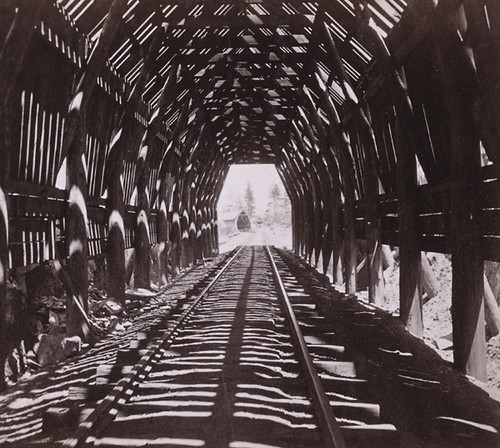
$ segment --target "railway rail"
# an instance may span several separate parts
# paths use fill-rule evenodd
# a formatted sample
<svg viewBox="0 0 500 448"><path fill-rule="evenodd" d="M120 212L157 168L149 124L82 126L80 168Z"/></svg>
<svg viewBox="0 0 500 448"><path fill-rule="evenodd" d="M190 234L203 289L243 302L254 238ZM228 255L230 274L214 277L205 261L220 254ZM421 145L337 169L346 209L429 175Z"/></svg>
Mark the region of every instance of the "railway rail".
<svg viewBox="0 0 500 448"><path fill-rule="evenodd" d="M222 267L203 283L200 291L187 298L175 315L145 332L139 333L128 349L119 351L115 365L102 367L102 376L92 385L78 407L78 429L59 443L64 447L98 446L111 447L157 446L170 447L198 446L243 448L308 447L399 447L398 432L394 426L380 422L380 407L368 399L367 381L357 369L358 360L350 354L328 322L316 312L314 303L275 252L267 247L240 247Z"/></svg>

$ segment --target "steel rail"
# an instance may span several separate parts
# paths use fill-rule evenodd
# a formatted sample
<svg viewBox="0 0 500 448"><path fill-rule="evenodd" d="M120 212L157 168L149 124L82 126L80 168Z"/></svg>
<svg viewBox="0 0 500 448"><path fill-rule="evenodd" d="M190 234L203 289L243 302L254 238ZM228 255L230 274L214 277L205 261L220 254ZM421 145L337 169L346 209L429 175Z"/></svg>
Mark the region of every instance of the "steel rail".
<svg viewBox="0 0 500 448"><path fill-rule="evenodd" d="M309 387L315 409L320 425L325 443L325 447L330 448L347 448L345 441L330 404L322 383L320 379L294 312L293 308L270 250L267 244L265 247L272 269L277 289L284 305L285 313L288 319L292 332L292 336L295 341L298 354L301 359L306 375L306 379Z"/></svg>
<svg viewBox="0 0 500 448"><path fill-rule="evenodd" d="M194 311L215 285L222 275L239 255L244 246L240 246L236 252L223 266L209 283L202 291L195 300L182 314L177 320L174 326L168 331L143 355L139 361L128 374L121 379L107 396L80 424L79 428L61 444L62 448L77 448L83 446L86 442L92 443L100 432L113 421L117 414L117 407L125 403L132 394L134 389L134 384L145 378L151 369L151 364L162 356L162 350L170 346L178 332L186 323Z"/></svg>

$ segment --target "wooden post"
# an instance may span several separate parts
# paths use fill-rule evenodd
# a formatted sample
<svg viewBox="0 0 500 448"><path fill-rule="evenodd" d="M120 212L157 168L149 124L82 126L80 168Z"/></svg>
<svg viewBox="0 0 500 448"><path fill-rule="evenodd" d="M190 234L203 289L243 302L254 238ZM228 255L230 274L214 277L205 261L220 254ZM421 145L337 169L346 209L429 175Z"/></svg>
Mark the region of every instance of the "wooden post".
<svg viewBox="0 0 500 448"><path fill-rule="evenodd" d="M174 277L180 274L181 259L180 245L181 243L181 227L179 210L180 198L179 186L179 181L177 178L173 192L172 207L173 215L172 213L171 233L170 237L172 245L171 251L172 273L173 278Z"/></svg>
<svg viewBox="0 0 500 448"><path fill-rule="evenodd" d="M189 204L185 202L185 194L182 194L180 220L181 218L181 267L184 268L190 264L191 260L189 246L189 229L190 223L189 208ZM183 183L183 190L190 187L186 187L185 182L181 182Z"/></svg>
<svg viewBox="0 0 500 448"><path fill-rule="evenodd" d="M78 128L68 149L67 156L66 186L68 193L68 209L66 217L66 226L65 230L68 259L68 272L75 288L75 295L84 311L88 311L88 269L87 265L88 255L87 230L87 209L86 205L88 196L87 187L86 168L83 157L85 149L86 123L85 115L83 115L78 124ZM68 335L78 335L86 339L90 336L83 333L83 318L75 302L69 297L67 304L66 331Z"/></svg>
<svg viewBox="0 0 500 448"><path fill-rule="evenodd" d="M326 140L321 136L322 125L317 123L318 135L314 133L309 123L309 118L299 105L298 107L302 124L306 132L308 138L313 146L313 153L311 157L311 161L318 180L319 191L321 195L323 207L321 209L321 220L319 224L321 227L321 240L317 250L321 256L323 273L327 272L329 262L331 255L331 249L333 236L331 232L326 231L329 227L332 214L334 191L335 188L332 182L332 174L328 171L327 166L330 166L324 157L324 153L328 151L324 146ZM318 153L316 150L315 145L318 149Z"/></svg>
<svg viewBox="0 0 500 448"><path fill-rule="evenodd" d="M88 285L87 262L88 247L87 242L87 192L86 169L82 157L84 153L86 132L85 119L89 102L96 84L98 74L106 61L127 4L127 0L114 0L103 25L103 29L82 75L79 80L75 93L70 104L68 113L65 123L62 156L67 158L66 171L66 188L68 192L68 210L66 218L66 242L68 258L68 271L75 287L75 295L80 302L81 307L87 312L88 306ZM68 335L79 335L85 338L89 335L82 334L85 323L76 303L69 297L67 301L67 310L66 331Z"/></svg>
<svg viewBox="0 0 500 448"><path fill-rule="evenodd" d="M196 237L195 246L195 261L202 261L204 258L204 245L202 233L203 229L203 215L199 198L197 198L195 202L194 209L196 212L196 232L195 239Z"/></svg>
<svg viewBox="0 0 500 448"><path fill-rule="evenodd" d="M123 197L122 172L123 168L123 156L113 165L112 172L109 174L107 206L108 212L108 235L106 247L107 275L107 287L108 297L113 299L122 304L125 304L125 286L126 280L125 257L125 235L124 212L125 209Z"/></svg>
<svg viewBox="0 0 500 448"><path fill-rule="evenodd" d="M203 194L200 205L201 214L202 218L201 231L201 237L203 252L203 258L207 258L211 256L211 252L210 241L208 235L208 224L209 226L208 217L206 199L205 195Z"/></svg>
<svg viewBox="0 0 500 448"><path fill-rule="evenodd" d="M416 176L415 142L413 137L415 124L407 90L397 71L393 66L391 56L379 34L372 28L368 24L371 19L370 12L360 1L356 0L354 5L358 19L356 23L365 40L369 40L372 49L385 70L390 74L392 102L394 107L396 122L396 140L395 145L397 156L398 227L399 235L400 265L400 317L410 332L419 337L423 336L423 310L421 276L421 254L418 240L419 234L417 227L416 192L417 185Z"/></svg>
<svg viewBox="0 0 500 448"><path fill-rule="evenodd" d="M218 216L217 209L214 203L212 201L211 208L211 214L212 218L211 221L212 225L213 245L213 253L217 255L218 255L220 250L219 245L218 221Z"/></svg>
<svg viewBox="0 0 500 448"><path fill-rule="evenodd" d="M300 194L299 192L300 186L294 181L295 179L287 164L280 153L280 148L274 148L273 151L277 160L277 171L290 196L292 212L292 249L294 253L299 254L300 240L300 236L299 223L302 221L300 217Z"/></svg>
<svg viewBox="0 0 500 448"><path fill-rule="evenodd" d="M111 141L109 154L106 166L106 174L108 193L107 205L108 219L108 235L106 247L107 274L107 286L108 296L124 305L125 297L126 270L125 265L125 243L124 204L122 178L124 158L128 145L131 128L134 128L134 114L141 98L141 95L164 37L167 26L162 26L157 29L151 43L142 68L115 130Z"/></svg>
<svg viewBox="0 0 500 448"><path fill-rule="evenodd" d="M328 168L328 173L330 177L331 199L331 211L330 222L332 246L332 272L334 280L337 285L342 285L343 281L341 257L342 257L342 226L340 218L341 196L341 186L338 165L328 141L328 135L320 118L315 105L307 90L304 90L304 102L313 120L314 124L320 135L318 140L325 163Z"/></svg>
<svg viewBox="0 0 500 448"><path fill-rule="evenodd" d="M37 2L34 6L29 0L25 0L18 3L19 8L12 23L8 34L0 50L0 144L2 148L2 161L0 169L0 391L5 389L4 365L7 354L6 333L6 324L5 319L6 313L7 283L9 263L9 222L8 189L11 153L15 150L11 147L10 130L10 116L12 93L27 52L35 26L44 2Z"/></svg>
<svg viewBox="0 0 500 448"><path fill-rule="evenodd" d="M134 287L150 289L150 273L151 253L149 231L149 218L150 212L149 207L150 201L147 191L149 186L150 174L150 167L152 155L158 145L157 134L163 121L164 115L173 98L176 87L179 71L179 65L174 63L171 68L168 78L161 92L157 107L151 116L142 140L137 164L136 177L137 199L137 206L135 240Z"/></svg>
<svg viewBox="0 0 500 448"><path fill-rule="evenodd" d="M407 127L413 124L402 108L398 108L396 118L397 128L395 145L398 163L397 168L398 219L399 241L400 285L400 317L410 332L419 337L423 337L423 298L421 278L421 253L418 240L419 233L417 227L416 198L416 190L417 186L415 156L408 138Z"/></svg>
<svg viewBox="0 0 500 448"><path fill-rule="evenodd" d="M321 206L329 192L326 191L316 170L316 164L317 158L313 151L315 151L314 147L308 151L299 129L296 124L292 121L292 128L298 150L305 160L309 159L311 162L307 165L303 165L301 171L305 170L311 186L310 191L312 195L313 208L312 221L312 230L313 238L309 258L314 252L314 260L313 265L317 266L318 260L320 256L321 241L323 237L323 211Z"/></svg>
<svg viewBox="0 0 500 448"><path fill-rule="evenodd" d="M137 169L138 174L136 183L137 193L137 206L134 248L135 252L134 265L134 287L150 289L150 269L151 257L149 227L149 198L147 193L147 189L149 184L149 170L147 166L147 154L140 155L140 159ZM147 146L143 139L142 147Z"/></svg>
<svg viewBox="0 0 500 448"><path fill-rule="evenodd" d="M168 259L170 251L170 241L168 219L168 209L174 180L172 176L168 173L161 179L160 188L158 193L159 197L159 208L157 218L158 249L159 272L161 285L166 285L168 281Z"/></svg>
<svg viewBox="0 0 500 448"><path fill-rule="evenodd" d="M434 31L439 67L450 125L450 133L449 137L453 179L452 188L451 238L452 258L452 304L454 363L462 371L484 381L487 379L486 364L486 356L483 271L484 265L482 250L482 232L480 220L481 210L481 196L480 150L478 133L474 125L474 112L478 93L475 67L463 42L459 39L456 23L461 22L462 16L455 22L451 11L446 11L443 15L443 20ZM457 10L456 15L463 15L463 10Z"/></svg>
<svg viewBox="0 0 500 448"><path fill-rule="evenodd" d="M355 201L355 188L354 169L350 144L340 122L340 118L319 76L315 72L315 76L311 77L311 88L319 94L332 127L333 146L337 151L343 183L344 191L344 211L343 215L344 231L343 245L344 255L343 254L346 291L348 294L356 294L357 241L356 242L354 209Z"/></svg>
<svg viewBox="0 0 500 448"><path fill-rule="evenodd" d="M312 204L313 200L308 182L305 176L307 173L303 164L298 157L293 158L288 155L293 153L293 147L288 152L283 151L282 156L288 171L292 173L294 181L297 185L297 192L298 198L297 203L299 211L299 215L297 221L300 225L298 236L298 255L309 257L311 248L311 216L315 213ZM286 142L289 148L291 142Z"/></svg>
<svg viewBox="0 0 500 448"><path fill-rule="evenodd" d="M370 303L382 304L384 300L384 284L382 272L382 247L380 227L380 218L377 211L378 181L376 169L376 143L374 134L371 124L356 95L349 77L346 72L341 57L327 26L324 22L321 28L327 50L334 66L341 81L340 84L348 105L356 118L356 122L358 126L360 139L364 150L365 160L364 178L365 184L365 205L368 275L369 283L368 288Z"/></svg>

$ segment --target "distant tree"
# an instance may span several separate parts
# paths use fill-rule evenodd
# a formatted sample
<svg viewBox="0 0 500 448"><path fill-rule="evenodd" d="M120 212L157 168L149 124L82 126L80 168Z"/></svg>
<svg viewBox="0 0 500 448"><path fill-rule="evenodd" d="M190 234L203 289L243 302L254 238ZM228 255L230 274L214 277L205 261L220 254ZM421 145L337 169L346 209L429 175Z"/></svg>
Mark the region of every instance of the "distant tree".
<svg viewBox="0 0 500 448"><path fill-rule="evenodd" d="M269 199L265 214L266 221L270 224L287 227L290 226L291 214L291 205L289 199L282 186L276 183L271 186L269 193Z"/></svg>
<svg viewBox="0 0 500 448"><path fill-rule="evenodd" d="M271 186L271 188L269 193L270 201L271 199L272 214L275 221L276 219L277 213L277 209L279 205L279 201L281 194L279 186L275 183Z"/></svg>
<svg viewBox="0 0 500 448"><path fill-rule="evenodd" d="M247 182L247 185L245 193L245 200L247 208L248 214L251 216L253 216L255 208L255 201L253 193L251 186L249 182Z"/></svg>

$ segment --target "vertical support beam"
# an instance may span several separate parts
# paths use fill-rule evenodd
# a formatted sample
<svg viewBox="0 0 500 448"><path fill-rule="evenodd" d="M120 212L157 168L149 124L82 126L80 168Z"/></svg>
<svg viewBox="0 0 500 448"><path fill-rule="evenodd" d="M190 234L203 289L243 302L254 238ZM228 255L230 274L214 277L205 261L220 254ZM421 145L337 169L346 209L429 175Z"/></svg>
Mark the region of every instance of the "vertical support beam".
<svg viewBox="0 0 500 448"><path fill-rule="evenodd" d="M412 137L415 133L415 125L411 103L406 87L397 70L393 67L390 53L379 34L372 28L368 24L371 19L370 12L360 0L355 0L355 8L358 19L356 22L365 40L369 40L372 49L385 69L390 75L392 101L396 122L396 142L398 190L398 219L400 262L400 317L410 332L419 337L423 336L423 309L421 275L421 256L418 239L419 235L417 226L418 216L416 205L416 141Z"/></svg>
<svg viewBox="0 0 500 448"><path fill-rule="evenodd" d="M107 205L108 217L108 237L106 246L107 274L107 286L108 296L124 305L125 297L126 272L125 265L125 246L124 203L122 179L123 174L124 156L129 142L130 128L134 127L134 114L141 97L141 95L164 37L167 26L163 26L158 28L154 35L135 85L129 97L124 111L114 132L110 146L110 151L106 165L106 174L108 193Z"/></svg>
<svg viewBox="0 0 500 448"><path fill-rule="evenodd" d="M170 243L168 219L168 210L174 179L168 172L161 180L159 192L159 208L157 218L158 252L159 271L160 279L160 285L166 285L168 281L168 259L170 251Z"/></svg>
<svg viewBox="0 0 500 448"><path fill-rule="evenodd" d="M148 152L148 145L144 138L142 144L140 159L137 169L139 173L136 183L137 195L137 205L135 235L134 247L135 251L134 266L134 287L150 289L150 273L151 255L149 225L149 217L150 215L148 189L149 183L149 177L148 154L143 154L144 147Z"/></svg>
<svg viewBox="0 0 500 448"><path fill-rule="evenodd" d="M344 208L343 215L344 233L343 244L344 256L343 254L346 292L350 294L356 294L357 244L355 230L355 216L354 212L355 198L355 187L354 170L352 156L352 150L348 139L342 127L339 116L333 104L321 79L316 71L311 78L311 88L319 94L332 127L333 146L337 151L343 183L344 193Z"/></svg>
<svg viewBox="0 0 500 448"><path fill-rule="evenodd" d="M297 199L296 203L298 210L297 223L301 224L297 229L297 243L298 255L303 256L309 256L311 244L311 218L314 214L313 204L314 200L311 192L311 188L306 175L306 171L303 163L299 157L290 157L293 155L295 148L291 147L290 142L286 142L289 148L288 152L284 149L281 156L288 170L292 175L294 182L297 186Z"/></svg>
<svg viewBox="0 0 500 448"><path fill-rule="evenodd" d="M198 196L195 203L196 219L196 224L195 259L197 261L202 261L204 258L204 251L203 230L204 225L203 220L203 216L201 203Z"/></svg>
<svg viewBox="0 0 500 448"><path fill-rule="evenodd" d="M311 186L310 191L312 195L312 205L313 211L312 218L312 242L309 255L311 263L312 254L314 253L314 260L312 263L316 268L320 255L321 241L323 237L323 215L322 204L327 199L323 198L328 195L318 175L316 167L317 157L314 153L315 149L313 146L309 151L295 122L292 122L292 128L298 150L306 160L310 160L309 164L303 164L301 171L305 171L307 177Z"/></svg>
<svg viewBox="0 0 500 448"><path fill-rule="evenodd" d="M487 381L484 302L483 298L484 288L483 280L484 266L482 250L482 231L480 223L481 209L481 176L480 149L478 133L474 123L474 113L478 92L478 88L473 56L467 50L458 36L457 28L466 22L462 9L455 11L447 11L435 33L438 61L450 125L450 146L452 157L452 173L453 177L452 190L451 237L452 259L452 308L454 355L454 363L458 369L483 381Z"/></svg>
<svg viewBox="0 0 500 448"><path fill-rule="evenodd" d="M419 233L417 228L418 216L415 208L417 187L415 153L409 140L408 127L413 125L411 118L403 108L396 108L396 139L395 144L397 159L397 178L399 249L399 272L400 283L399 287L400 301L400 317L408 330L418 337L423 337L423 294L421 280L421 253L418 240Z"/></svg>
<svg viewBox="0 0 500 448"><path fill-rule="evenodd" d="M171 252L172 276L175 277L180 274L181 258L181 250L180 246L181 242L181 227L179 210L180 198L180 194L179 190L180 186L178 178L176 181L174 188L172 202L172 213L171 233L170 237L172 245Z"/></svg>
<svg viewBox="0 0 500 448"><path fill-rule="evenodd" d="M314 124L319 133L319 144L327 167L331 185L331 207L330 226L332 245L332 253L331 257L332 273L335 283L338 285L343 285L342 264L341 260L342 256L342 232L340 218L341 196L341 189L338 165L333 153L329 145L327 132L310 95L308 88L304 88L304 103L313 119Z"/></svg>
<svg viewBox="0 0 500 448"><path fill-rule="evenodd" d="M108 236L106 246L107 276L107 287L108 297L112 298L121 304L125 304L125 286L126 280L125 257L125 233L124 214L125 208L123 196L124 195L122 182L123 160L123 156L114 162L108 177L108 196L107 200L108 220Z"/></svg>
<svg viewBox="0 0 500 448"><path fill-rule="evenodd" d="M65 124L63 146L63 158L67 157L66 174L66 188L68 192L68 211L66 219L66 240L68 259L68 270L75 288L75 296L84 310L88 309L88 285L87 262L88 247L87 238L87 209L86 205L87 195L86 169L83 158L85 149L86 119L87 108L96 84L98 74L106 61L123 16L127 4L127 0L114 0L111 5L98 41L94 48L84 71L79 81L71 102ZM66 330L68 335L78 335L86 337L83 333L84 319L70 294L67 303L67 311Z"/></svg>
<svg viewBox="0 0 500 448"><path fill-rule="evenodd" d="M36 23L43 5L43 1L37 2L34 6L29 0L25 0L18 3L18 9L7 36L0 50L0 146L2 153L2 161L0 169L0 390L5 389L4 366L8 348L6 342L6 315L7 283L9 263L9 224L8 189L10 170L10 157L13 151L9 134L10 122L11 99L17 77L20 71L26 55Z"/></svg>
<svg viewBox="0 0 500 448"><path fill-rule="evenodd" d="M66 239L68 259L68 272L75 289L75 296L85 311L88 311L88 269L87 265L88 255L87 228L87 209L86 205L88 196L87 187L86 168L84 160L84 154L86 141L86 122L85 115L82 115L76 132L68 149L66 171L66 188L68 192L68 209L66 217ZM83 334L83 317L80 312L77 305L69 294L67 305L66 332L70 335L78 335L87 339L88 335Z"/></svg>
<svg viewBox="0 0 500 448"><path fill-rule="evenodd" d="M382 305L384 298L384 285L382 273L382 247L380 229L380 220L377 210L378 180L376 169L376 142L372 126L355 93L351 82L346 72L341 58L327 25L323 22L321 29L324 36L327 50L331 57L335 69L341 81L340 85L353 114L357 118L356 122L358 126L361 143L363 147L365 158L364 170L365 194L366 232L368 274L369 282L368 289L370 302Z"/></svg>
<svg viewBox="0 0 500 448"><path fill-rule="evenodd" d="M300 105L298 106L301 122L311 143L313 153L311 160L316 175L318 188L321 198L321 204L320 209L321 215L318 223L320 230L321 238L316 248L319 257L321 257L323 273L326 273L331 255L332 234L327 233L332 211L332 200L333 194L330 174L328 171L323 154L320 136L317 136L309 123L309 117ZM317 128L319 134L321 128Z"/></svg>
<svg viewBox="0 0 500 448"><path fill-rule="evenodd" d="M148 195L148 190L150 178L150 171L151 159L159 143L156 135L160 128L165 113L173 98L177 83L179 67L175 62L170 69L169 76L161 92L157 107L151 116L146 130L142 139L137 166L136 177L137 199L137 206L135 240L134 287L150 289L150 272L151 254L149 228L150 204L150 199Z"/></svg>
<svg viewBox="0 0 500 448"><path fill-rule="evenodd" d="M220 156L214 164L214 186L210 190L211 192L209 201L212 211L213 221L212 230L214 238L213 246L215 249L215 254L219 254L220 249L219 246L218 218L217 205L217 201L220 196L227 174L229 168Z"/></svg>
<svg viewBox="0 0 500 448"><path fill-rule="evenodd" d="M189 245L189 228L190 224L189 207L189 201L186 197L185 190L190 187L185 186L186 182L183 181L183 191L180 212L181 225L181 267L185 268L189 265L191 261L191 257Z"/></svg>
<svg viewBox="0 0 500 448"><path fill-rule="evenodd" d="M375 138L371 126L366 130L367 134L364 139L366 155L365 164L365 202L366 224L367 257L369 282L368 289L370 302L380 305L384 304L384 284L382 260L381 222L377 207L377 200L379 188L375 164Z"/></svg>

